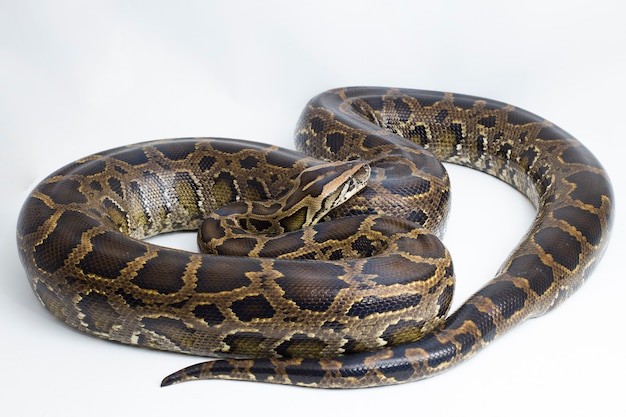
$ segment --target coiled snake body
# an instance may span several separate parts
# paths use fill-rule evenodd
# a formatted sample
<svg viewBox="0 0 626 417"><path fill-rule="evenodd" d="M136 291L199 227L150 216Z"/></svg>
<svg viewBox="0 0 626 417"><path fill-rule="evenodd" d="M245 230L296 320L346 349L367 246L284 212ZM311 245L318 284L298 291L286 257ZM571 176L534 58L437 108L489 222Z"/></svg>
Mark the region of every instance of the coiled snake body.
<svg viewBox="0 0 626 417"><path fill-rule="evenodd" d="M499 102L462 95L425 91L357 87L327 91L309 102L296 128L297 152L251 142L202 138L153 141L110 150L73 162L43 180L30 194L18 218L17 237L20 256L37 297L57 318L89 334L123 343L192 354L226 358L192 366L167 377L162 385L198 378L238 379L318 387L365 387L401 383L429 377L465 360L512 327L556 307L583 283L605 248L612 220L612 192L608 176L594 156L568 133L530 113ZM448 178L440 160L468 166L496 176L523 192L539 209L533 225L494 278L447 318L454 283L450 257L436 236L442 232L449 207ZM162 247L140 240L159 233L200 228L199 243L222 255L192 253ZM267 230L268 236L249 235L242 229Z"/></svg>

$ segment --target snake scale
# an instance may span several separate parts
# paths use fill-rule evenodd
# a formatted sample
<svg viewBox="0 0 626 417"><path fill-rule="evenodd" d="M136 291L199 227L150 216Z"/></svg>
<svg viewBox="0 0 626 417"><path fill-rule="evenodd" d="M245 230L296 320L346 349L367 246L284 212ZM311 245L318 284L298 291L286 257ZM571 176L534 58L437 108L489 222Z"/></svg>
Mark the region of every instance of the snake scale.
<svg viewBox="0 0 626 417"><path fill-rule="evenodd" d="M27 197L18 219L17 236L20 257L37 298L59 319L83 332L122 343L222 359L194 365L164 378L162 385L195 379L235 379L328 388L355 388L404 383L435 375L467 359L508 330L559 305L584 282L605 249L613 217L613 195L606 171L586 148L560 128L528 112L500 102L460 94L371 87L351 87L328 91L310 100L298 122L295 135L298 152L258 143L229 139L191 138L151 141L105 151L73 162L44 179ZM529 230L492 280L448 316L454 282L452 263L440 240L449 206L449 180L441 161L468 166L495 176L524 193L537 206L537 216ZM198 242L220 255L188 252L154 245L143 239L164 232L199 229Z"/></svg>

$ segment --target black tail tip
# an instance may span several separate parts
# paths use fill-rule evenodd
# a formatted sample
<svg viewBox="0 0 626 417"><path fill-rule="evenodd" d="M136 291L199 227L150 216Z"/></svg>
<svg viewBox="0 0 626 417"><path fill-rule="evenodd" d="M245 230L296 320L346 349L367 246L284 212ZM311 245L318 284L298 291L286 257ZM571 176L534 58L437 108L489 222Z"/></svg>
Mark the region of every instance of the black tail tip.
<svg viewBox="0 0 626 417"><path fill-rule="evenodd" d="M175 372L165 377L161 382L161 387L164 387L183 382L198 379L202 379L203 371L203 367L204 363L198 363L200 364L195 364Z"/></svg>

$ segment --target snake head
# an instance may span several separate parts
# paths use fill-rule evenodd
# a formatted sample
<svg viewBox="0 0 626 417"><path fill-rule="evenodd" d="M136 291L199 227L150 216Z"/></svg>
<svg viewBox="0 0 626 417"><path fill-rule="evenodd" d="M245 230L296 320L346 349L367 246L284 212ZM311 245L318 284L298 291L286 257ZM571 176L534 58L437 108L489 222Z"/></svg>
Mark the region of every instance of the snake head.
<svg viewBox="0 0 626 417"><path fill-rule="evenodd" d="M240 201L228 204L211 213L201 228L198 237L198 243L204 252L215 253L213 239L221 239L227 236L245 237L250 233L277 234L296 230L317 224L328 212L344 203L366 186L369 179L371 170L369 164L363 161L349 161L347 162L332 162L313 166L302 171L294 181L292 188L278 200L258 201Z"/></svg>
<svg viewBox="0 0 626 417"><path fill-rule="evenodd" d="M245 238L258 233L270 235L293 231L316 224L333 209L343 204L367 185L371 171L369 164L363 161L350 161L327 163L304 169L294 181L292 188L281 199L266 201L239 201L224 206L212 213L204 222L198 233L198 243L204 253L219 253L215 248L223 243L224 238L230 239Z"/></svg>
<svg viewBox="0 0 626 417"><path fill-rule="evenodd" d="M283 213L292 213L293 220L293 226L284 221L280 222L286 230L293 230L304 227L315 225L333 209L343 204L367 185L371 171L369 164L363 161L356 160L343 162L333 162L315 166L306 169L296 178L293 188L283 197Z"/></svg>

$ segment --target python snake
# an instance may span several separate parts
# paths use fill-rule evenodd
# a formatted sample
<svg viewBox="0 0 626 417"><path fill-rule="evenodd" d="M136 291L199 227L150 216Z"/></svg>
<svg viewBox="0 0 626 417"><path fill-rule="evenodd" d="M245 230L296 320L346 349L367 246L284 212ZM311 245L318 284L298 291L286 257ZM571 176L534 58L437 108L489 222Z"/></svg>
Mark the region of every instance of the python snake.
<svg viewBox="0 0 626 417"><path fill-rule="evenodd" d="M60 320L86 333L122 343L223 359L190 366L163 379L162 386L193 379L236 379L316 387L349 388L397 384L432 376L470 357L509 329L560 304L584 282L606 247L613 216L613 195L608 175L594 156L580 143L558 127L530 113L507 104L471 96L418 90L350 87L323 92L308 103L296 127L296 145L300 152L239 140L198 138L152 141L109 150L75 161L45 178L29 195L18 218L17 237L20 257L37 298ZM468 166L497 177L524 193L537 206L537 216L528 232L491 280L447 318L454 284L452 262L438 237L443 231L449 205L449 180L441 161ZM154 245L143 240L161 232L200 229L199 244L222 255L193 253ZM267 230L268 235L252 235L244 229Z"/></svg>

